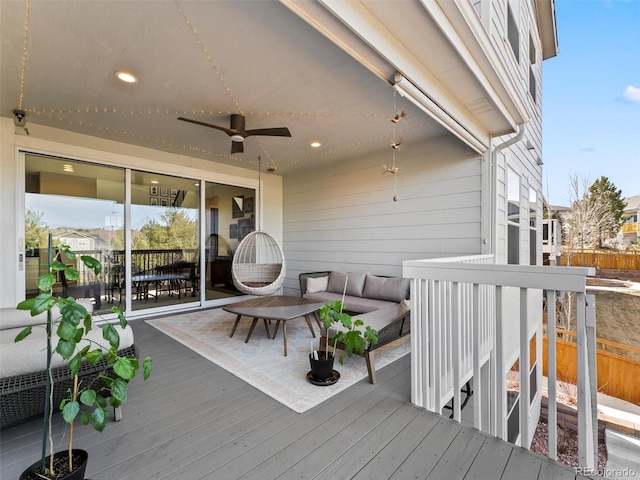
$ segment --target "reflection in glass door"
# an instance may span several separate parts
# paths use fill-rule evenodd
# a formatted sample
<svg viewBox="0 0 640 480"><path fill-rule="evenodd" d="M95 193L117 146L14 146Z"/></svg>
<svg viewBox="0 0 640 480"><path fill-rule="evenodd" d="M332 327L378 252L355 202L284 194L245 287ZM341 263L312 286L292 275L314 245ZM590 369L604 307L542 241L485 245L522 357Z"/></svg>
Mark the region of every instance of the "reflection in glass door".
<svg viewBox="0 0 640 480"><path fill-rule="evenodd" d="M133 310L158 307L189 302L199 301L200 276L199 271L199 182L191 179L138 171L132 171L131 179L131 293ZM120 264L124 267L124 256Z"/></svg>
<svg viewBox="0 0 640 480"><path fill-rule="evenodd" d="M242 239L255 228L255 190L241 187L205 182L205 267L203 285L206 300L215 300L233 296L242 295L234 286L231 273L232 262L234 253Z"/></svg>
<svg viewBox="0 0 640 480"><path fill-rule="evenodd" d="M81 279L70 283L60 277L54 288L54 293L79 298L93 298L96 312L109 313L112 305L137 310L228 298L242 294L234 286L231 273L234 252L243 238L255 228L255 190L204 181L204 213L200 213L200 180L131 170L131 199L130 220L125 222L126 169L40 155L25 154L25 205L26 299L38 294L36 279L47 270L47 234L52 233L55 246L69 245L74 253L92 255L102 262L102 272L97 278L83 267L81 262L65 258L59 259L80 268ZM204 245L200 248L200 218L204 219ZM131 246L125 244L129 238Z"/></svg>
<svg viewBox="0 0 640 480"><path fill-rule="evenodd" d="M63 274L58 274L57 282L54 286L54 293L58 295L93 299L95 311L106 312L118 298L116 294L117 286L112 285L109 267L118 252L124 250L124 169L92 165L87 163L45 156L25 154L25 250L26 254L25 299L38 295L37 278L47 271L47 234L53 234L54 257L79 269L80 277L77 281L67 281ZM76 259L70 259L60 253L56 247L68 244L75 253L94 256L103 263L103 272L97 277Z"/></svg>

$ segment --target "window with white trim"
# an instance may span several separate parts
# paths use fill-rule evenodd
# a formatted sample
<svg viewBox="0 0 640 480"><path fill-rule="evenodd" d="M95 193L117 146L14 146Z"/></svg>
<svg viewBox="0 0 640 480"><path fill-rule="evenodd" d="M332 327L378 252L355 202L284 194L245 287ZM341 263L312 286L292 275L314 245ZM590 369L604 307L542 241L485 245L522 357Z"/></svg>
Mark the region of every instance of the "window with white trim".
<svg viewBox="0 0 640 480"><path fill-rule="evenodd" d="M532 36L530 34L529 39L529 59L530 63L529 68L529 92L532 98L535 104L537 100L536 91L536 84L535 71L534 67L536 63L537 54Z"/></svg>
<svg viewBox="0 0 640 480"><path fill-rule="evenodd" d="M519 11L519 4L518 0L515 1L511 0L507 6L507 38L518 64L520 59L519 52L520 54L520 35L518 27Z"/></svg>
<svg viewBox="0 0 640 480"><path fill-rule="evenodd" d="M530 265L537 265L537 192L530 186L529 193L529 223L530 245Z"/></svg>
<svg viewBox="0 0 640 480"><path fill-rule="evenodd" d="M520 177L510 167L507 170L507 264L519 264L520 226Z"/></svg>

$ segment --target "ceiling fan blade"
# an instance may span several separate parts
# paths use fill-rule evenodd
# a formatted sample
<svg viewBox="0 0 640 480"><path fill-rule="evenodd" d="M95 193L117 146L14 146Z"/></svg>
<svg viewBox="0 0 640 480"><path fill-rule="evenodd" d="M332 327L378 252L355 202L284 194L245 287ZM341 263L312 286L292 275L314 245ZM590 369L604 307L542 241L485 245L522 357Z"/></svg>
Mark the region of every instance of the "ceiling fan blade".
<svg viewBox="0 0 640 480"><path fill-rule="evenodd" d="M284 127L278 128L268 128L247 130L243 133L245 137L252 136L272 136L291 137L291 134L288 128Z"/></svg>
<svg viewBox="0 0 640 480"><path fill-rule="evenodd" d="M224 132L228 135L230 136L237 133L227 128L212 124L196 120L190 119L183 117L178 117L178 121L179 120L207 127L216 129Z"/></svg>
<svg viewBox="0 0 640 480"><path fill-rule="evenodd" d="M242 142L238 142L232 141L231 152L231 154L239 153L243 153L243 144Z"/></svg>

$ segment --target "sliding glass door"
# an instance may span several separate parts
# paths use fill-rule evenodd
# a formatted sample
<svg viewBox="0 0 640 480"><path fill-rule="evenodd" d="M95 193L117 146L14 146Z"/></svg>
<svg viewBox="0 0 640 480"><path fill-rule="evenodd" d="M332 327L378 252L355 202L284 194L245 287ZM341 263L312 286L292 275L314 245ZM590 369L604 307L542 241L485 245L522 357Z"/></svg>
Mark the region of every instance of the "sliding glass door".
<svg viewBox="0 0 640 480"><path fill-rule="evenodd" d="M157 174L135 170L131 175L131 270L132 306L133 310L190 302L199 301L199 182L191 179Z"/></svg>
<svg viewBox="0 0 640 480"><path fill-rule="evenodd" d="M140 310L219 300L241 294L234 286L231 274L233 255L239 243L255 226L254 190L246 188L145 171L106 166L43 155L25 154L25 242L26 258L25 293L27 298L38 295L36 280L47 268L47 236L52 233L56 258L80 269L81 277L76 281L68 281L60 274L54 289L57 294L93 299L96 311L106 313L116 304L122 309ZM60 252L59 245L69 245L73 252L95 256L103 265L102 273L97 278L79 262L65 257ZM130 186L127 190L127 180L130 176Z"/></svg>
<svg viewBox="0 0 640 480"><path fill-rule="evenodd" d="M255 228L255 191L251 189L209 182L205 182L205 268L203 285L206 300L216 300L241 294L234 285L231 272L233 255L242 239Z"/></svg>
<svg viewBox="0 0 640 480"><path fill-rule="evenodd" d="M105 265L109 265L124 247L124 220L125 170L46 156L26 154L25 159L25 245L26 259L25 286L27 299L38 294L37 278L47 271L47 237L52 233L54 257L79 269L80 276L78 280L68 281L62 273L57 275L57 282L54 286L54 293L75 298L93 298L95 311L108 311L113 292L108 288L109 272L105 269L97 278L76 259L70 259L60 253L59 245L69 245L75 253L95 256Z"/></svg>

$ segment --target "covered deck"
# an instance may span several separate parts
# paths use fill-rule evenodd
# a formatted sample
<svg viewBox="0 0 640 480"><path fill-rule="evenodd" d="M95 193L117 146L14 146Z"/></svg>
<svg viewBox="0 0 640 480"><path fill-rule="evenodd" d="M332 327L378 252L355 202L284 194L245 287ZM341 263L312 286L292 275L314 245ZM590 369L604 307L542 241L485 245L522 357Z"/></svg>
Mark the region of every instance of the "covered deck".
<svg viewBox="0 0 640 480"><path fill-rule="evenodd" d="M81 426L75 430L75 445L90 451L87 477L94 480L109 479L246 479L340 478L363 479L552 479L584 478L569 468L468 426L411 404L411 376L409 355L380 370L374 386L364 380L304 414L298 414L140 320L131 321L136 337L136 345L141 355L153 357L154 371L150 381L134 380L129 401L123 408L123 421L109 425L102 434ZM41 419L2 430L0 478L16 480L24 468L39 458ZM54 417L57 439L64 428L60 414Z"/></svg>

